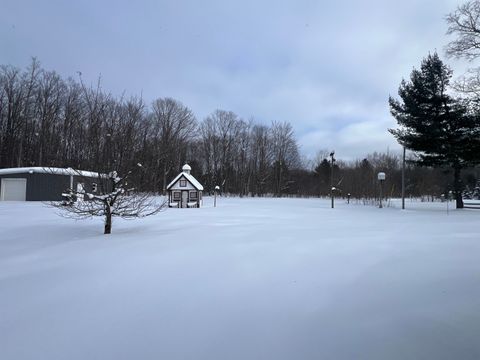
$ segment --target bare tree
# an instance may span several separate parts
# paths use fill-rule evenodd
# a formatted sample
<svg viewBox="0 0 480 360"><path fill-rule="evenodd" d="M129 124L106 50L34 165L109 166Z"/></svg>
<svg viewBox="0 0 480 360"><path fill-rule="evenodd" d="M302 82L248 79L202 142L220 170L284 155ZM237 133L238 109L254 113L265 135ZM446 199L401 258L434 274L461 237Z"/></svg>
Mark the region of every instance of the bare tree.
<svg viewBox="0 0 480 360"><path fill-rule="evenodd" d="M240 171L242 161L245 166L245 157L242 158L242 151L246 151L248 146L248 140L244 137L248 131L248 125L234 113L230 111L220 110L216 110L203 121L200 127L202 150L202 154L205 164L208 180L208 188L212 189L216 185L222 185L222 191L229 192L236 190L235 179L235 168Z"/></svg>
<svg viewBox="0 0 480 360"><path fill-rule="evenodd" d="M449 26L447 33L449 35L455 35L456 39L450 41L446 48L447 54L458 58L465 58L469 60L474 60L480 56L480 1L476 0L473 0L457 7L455 11L447 15L446 20Z"/></svg>
<svg viewBox="0 0 480 360"><path fill-rule="evenodd" d="M152 122L154 141L154 146L156 150L156 155L158 160L157 167L163 175L162 180L162 191L165 196L167 183L167 176L171 170L179 168L181 152L185 150L187 143L194 138L195 130L197 125L195 117L192 111L180 102L171 98L162 98L154 101L152 105L153 112L152 115Z"/></svg>
<svg viewBox="0 0 480 360"><path fill-rule="evenodd" d="M463 58L472 61L477 59L480 55L480 1L476 0L471 0L457 7L455 11L447 15L446 19L448 26L447 34L456 37L448 43L445 50L448 56L458 58ZM470 69L455 82L455 89L465 94L471 98L480 99L480 68L474 68Z"/></svg>
<svg viewBox="0 0 480 360"><path fill-rule="evenodd" d="M22 120L21 120L25 88L22 85L21 74L19 69L8 66L2 66L1 69L0 79L3 103L2 108L2 113L1 128L2 126L0 157L0 166L14 166L16 161L15 151L22 136L20 132Z"/></svg>
<svg viewBox="0 0 480 360"><path fill-rule="evenodd" d="M268 188L268 184L271 177L271 168L273 157L271 142L271 135L267 126L260 125L256 125L252 127L251 136L251 148L252 176L254 180L253 183L252 193L261 196L265 194Z"/></svg>
<svg viewBox="0 0 480 360"><path fill-rule="evenodd" d="M129 186L128 182L133 171L128 172L123 176L119 176L115 170L108 174L98 174L98 185L100 192L89 192L83 189L69 189L64 195L66 200L62 203L54 202L50 205L61 210L61 215L68 218L77 219L83 219L100 216L104 218L104 234L110 234L112 229L112 221L114 217L119 217L125 219L134 219L149 216L156 214L166 207L166 199L161 200L146 193L137 192L135 188ZM78 171L78 176L83 176Z"/></svg>
<svg viewBox="0 0 480 360"><path fill-rule="evenodd" d="M282 192L286 190L287 184L285 174L291 169L299 166L300 162L298 147L294 137L294 132L290 123L286 122L283 123L273 122L271 129L271 134L273 150L272 151L274 158L274 191L277 196L281 196Z"/></svg>
<svg viewBox="0 0 480 360"><path fill-rule="evenodd" d="M216 185L218 185L220 164L220 141L217 132L216 123L212 117L208 117L201 123L200 128L201 139L200 146L201 151L200 153L204 166L207 184L207 189L213 190Z"/></svg>

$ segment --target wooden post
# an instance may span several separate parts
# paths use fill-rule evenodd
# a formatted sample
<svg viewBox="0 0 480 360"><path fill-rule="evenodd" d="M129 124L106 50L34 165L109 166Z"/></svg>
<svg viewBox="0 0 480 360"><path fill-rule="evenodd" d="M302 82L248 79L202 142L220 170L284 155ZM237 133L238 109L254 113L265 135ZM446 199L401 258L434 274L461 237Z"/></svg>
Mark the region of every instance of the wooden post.
<svg viewBox="0 0 480 360"><path fill-rule="evenodd" d="M216 207L216 204L217 190L221 189L219 187L219 186L215 186L214 191L214 207Z"/></svg>
<svg viewBox="0 0 480 360"><path fill-rule="evenodd" d="M383 182L381 179L380 184L380 201L379 208L383 208L382 200L383 196Z"/></svg>

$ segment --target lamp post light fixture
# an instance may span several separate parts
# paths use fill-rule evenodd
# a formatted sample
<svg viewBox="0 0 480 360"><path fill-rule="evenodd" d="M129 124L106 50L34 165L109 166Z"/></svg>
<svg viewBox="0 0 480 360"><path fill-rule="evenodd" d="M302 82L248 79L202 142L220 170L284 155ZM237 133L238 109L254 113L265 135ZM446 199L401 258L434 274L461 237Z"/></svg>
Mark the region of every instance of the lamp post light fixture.
<svg viewBox="0 0 480 360"><path fill-rule="evenodd" d="M384 172L379 172L377 177L380 183L380 201L379 208L383 208L382 202L383 194L383 184L386 178L386 176Z"/></svg>

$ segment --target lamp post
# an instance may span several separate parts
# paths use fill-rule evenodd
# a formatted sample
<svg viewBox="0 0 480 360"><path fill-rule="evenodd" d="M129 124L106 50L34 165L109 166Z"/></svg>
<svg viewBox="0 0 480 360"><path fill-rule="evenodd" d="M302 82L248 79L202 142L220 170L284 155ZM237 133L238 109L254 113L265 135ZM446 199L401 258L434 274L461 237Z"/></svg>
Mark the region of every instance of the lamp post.
<svg viewBox="0 0 480 360"><path fill-rule="evenodd" d="M332 210L334 207L334 193L333 178L333 174L335 158L334 159L335 151L333 151L330 153L331 163L331 170L330 187L331 205Z"/></svg>
<svg viewBox="0 0 480 360"><path fill-rule="evenodd" d="M379 172L377 177L380 183L380 201L379 208L383 208L382 202L383 194L383 183L385 180L386 176L384 172Z"/></svg>
<svg viewBox="0 0 480 360"><path fill-rule="evenodd" d="M402 208L404 211L405 207L405 173L406 155L406 148L407 147L403 146L403 152L402 171Z"/></svg>
<svg viewBox="0 0 480 360"><path fill-rule="evenodd" d="M216 207L216 203L217 191L221 188L218 186L219 185L215 186L214 191L214 207Z"/></svg>

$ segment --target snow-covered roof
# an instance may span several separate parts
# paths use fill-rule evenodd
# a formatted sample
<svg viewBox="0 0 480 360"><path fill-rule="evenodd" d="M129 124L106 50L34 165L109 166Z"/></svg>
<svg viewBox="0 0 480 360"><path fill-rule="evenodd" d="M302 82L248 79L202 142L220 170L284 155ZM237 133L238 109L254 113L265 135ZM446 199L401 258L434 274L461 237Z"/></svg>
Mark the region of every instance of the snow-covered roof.
<svg viewBox="0 0 480 360"><path fill-rule="evenodd" d="M170 189L183 175L197 190L202 191L203 191L203 186L197 181L195 177L190 174L185 172L180 172L175 178L167 187L167 190Z"/></svg>
<svg viewBox="0 0 480 360"><path fill-rule="evenodd" d="M88 177L99 177L99 173L93 172L80 170L76 170L69 168L65 168L43 167L19 167L17 168L8 168L0 169L0 175L18 174L25 173L41 173L45 174L66 175L70 175Z"/></svg>

